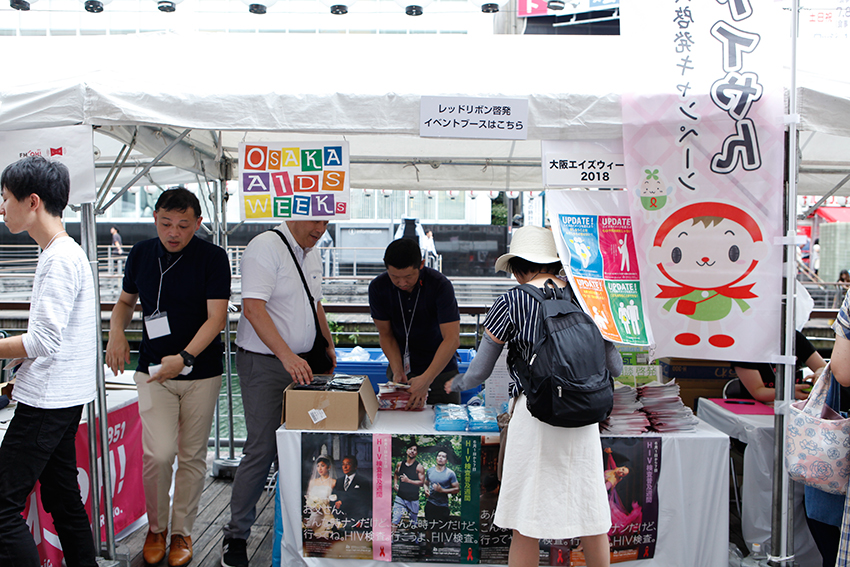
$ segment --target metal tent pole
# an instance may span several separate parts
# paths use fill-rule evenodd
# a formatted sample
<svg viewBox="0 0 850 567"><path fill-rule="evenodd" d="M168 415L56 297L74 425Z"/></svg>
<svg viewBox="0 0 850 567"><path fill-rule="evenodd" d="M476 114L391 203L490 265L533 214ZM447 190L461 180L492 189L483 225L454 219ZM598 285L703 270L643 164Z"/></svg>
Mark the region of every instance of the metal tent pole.
<svg viewBox="0 0 850 567"><path fill-rule="evenodd" d="M787 415L787 405L794 400L795 344L796 236L796 212L798 163L797 146L797 124L796 55L799 0L792 0L791 49L791 80L789 91L788 142L787 159L787 188L785 198L785 208L786 230L784 242L784 296L782 350L782 368L777 377L774 425L774 454L770 565L797 566L794 557L794 536L793 489L785 467L784 458L785 426Z"/></svg>
<svg viewBox="0 0 850 567"><path fill-rule="evenodd" d="M235 457L235 440L233 410L232 356L230 326L230 310L226 310L224 347L225 365L225 383L228 412L228 459L220 459L220 429L218 404L216 408L216 439L215 456L212 468L212 476L218 478L234 478L240 460ZM220 204L221 221L219 226L221 239L220 244L226 251L228 244L229 233L227 223L227 204L229 197L226 184L229 174L228 169L233 165L228 161L222 164L223 172L217 184L217 194L216 199Z"/></svg>
<svg viewBox="0 0 850 567"><path fill-rule="evenodd" d="M99 281L96 240L96 226L93 202L81 205L81 240L92 270L95 300L96 318L98 322L96 378L97 390L97 403L98 413L95 412L95 403L88 404L87 411L90 456L92 516L94 520L93 535L96 547L105 559L116 559L116 551L112 497L111 466L109 457L107 404L106 400L102 341ZM100 519L102 513L106 530L105 550L100 541ZM97 458L98 436L101 449L101 459ZM100 505L101 489L103 497L103 506Z"/></svg>

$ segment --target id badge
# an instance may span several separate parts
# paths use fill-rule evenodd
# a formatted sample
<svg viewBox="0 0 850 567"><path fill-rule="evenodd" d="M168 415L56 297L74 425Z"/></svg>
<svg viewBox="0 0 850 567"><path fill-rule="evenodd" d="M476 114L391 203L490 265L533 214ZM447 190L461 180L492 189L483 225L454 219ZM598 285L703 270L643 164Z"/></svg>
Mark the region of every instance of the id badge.
<svg viewBox="0 0 850 567"><path fill-rule="evenodd" d="M409 351L407 350L406 349L403 355L403 370L405 375L409 375L410 373L410 358Z"/></svg>
<svg viewBox="0 0 850 567"><path fill-rule="evenodd" d="M170 335L170 327L168 321L166 312L162 312L155 315L147 316L144 320L147 333L149 339L154 339Z"/></svg>

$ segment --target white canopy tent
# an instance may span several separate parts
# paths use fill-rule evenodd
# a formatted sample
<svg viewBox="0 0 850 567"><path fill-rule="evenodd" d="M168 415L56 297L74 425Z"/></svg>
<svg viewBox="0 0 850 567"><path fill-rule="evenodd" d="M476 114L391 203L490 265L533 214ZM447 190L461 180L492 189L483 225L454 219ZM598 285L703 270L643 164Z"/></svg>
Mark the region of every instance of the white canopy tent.
<svg viewBox="0 0 850 567"><path fill-rule="evenodd" d="M0 129L34 128L83 123L127 143L135 138L135 150L153 157L184 130L191 130L182 142L163 158L163 162L215 179L236 177L235 167L222 173L220 157L234 159L239 141L348 139L351 149L351 184L353 188L443 190L542 190L540 140L607 140L621 138L620 92L626 89L620 54L627 48L620 37L607 36L407 36L198 34L189 36L159 33L146 35L86 37L0 38L5 53L27 54L4 61L4 79L0 85ZM799 195L825 195L850 172L850 82L827 63L848 56L848 45L813 40L800 43L798 89L801 141ZM518 97L529 99L527 141L463 140L419 137L419 102L422 95ZM845 185L835 194L850 195L850 185Z"/></svg>
<svg viewBox="0 0 850 567"><path fill-rule="evenodd" d="M202 35L151 34L101 37L0 37L0 46L5 54L22 54L4 60L4 78L0 85L0 130L12 130L87 123L149 157L158 156L173 142L174 147L162 161L212 180L234 179L236 149L239 141L347 139L351 149L351 186L356 188L440 190L542 190L540 140L608 140L621 138L620 93L626 89L620 54L628 47L621 38L608 36L468 36ZM850 83L826 63L846 60L848 45L800 43L797 97L801 141L798 195L850 194L850 184L841 186L850 173ZM419 138L419 102L422 95L528 98L528 141L514 141Z"/></svg>

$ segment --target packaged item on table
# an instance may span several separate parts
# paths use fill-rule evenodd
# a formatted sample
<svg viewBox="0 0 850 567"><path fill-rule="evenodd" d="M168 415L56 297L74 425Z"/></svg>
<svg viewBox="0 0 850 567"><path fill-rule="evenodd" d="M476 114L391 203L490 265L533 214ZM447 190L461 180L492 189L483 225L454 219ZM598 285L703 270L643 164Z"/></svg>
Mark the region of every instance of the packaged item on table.
<svg viewBox="0 0 850 567"><path fill-rule="evenodd" d="M388 382L379 384L378 405L378 410L402 410L406 409L410 396L408 389L410 385L404 384L400 384L392 382ZM421 411L425 407L420 407L413 411Z"/></svg>
<svg viewBox="0 0 850 567"><path fill-rule="evenodd" d="M485 406L467 406L469 417L468 431L485 432L499 432L500 430L497 418L497 413L494 408Z"/></svg>
<svg viewBox="0 0 850 567"><path fill-rule="evenodd" d="M335 374L332 380L328 384L328 389L338 391L352 391L356 392L359 391L364 379L364 376L352 376L344 374Z"/></svg>
<svg viewBox="0 0 850 567"><path fill-rule="evenodd" d="M469 421L469 417L465 406L454 404L439 404L434 406L435 414L435 429L438 431L465 431Z"/></svg>

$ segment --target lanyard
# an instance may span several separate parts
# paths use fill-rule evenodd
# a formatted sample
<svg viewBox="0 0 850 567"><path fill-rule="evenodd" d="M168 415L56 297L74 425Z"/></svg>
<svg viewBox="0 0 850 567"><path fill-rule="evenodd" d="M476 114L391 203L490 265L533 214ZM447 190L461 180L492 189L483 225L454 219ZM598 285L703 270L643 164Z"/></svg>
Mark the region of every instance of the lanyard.
<svg viewBox="0 0 850 567"><path fill-rule="evenodd" d="M159 311L161 292L162 284L164 275L171 269L176 265L183 256L181 255L167 268L163 271L161 262L161 258L157 260L160 270L161 275L158 290L156 307L155 311L151 314L152 316L158 314L160 310Z"/></svg>
<svg viewBox="0 0 850 567"><path fill-rule="evenodd" d="M417 294L412 313L410 324L407 324L402 303L402 299L397 288L397 292L403 321L403 326L405 333L405 352L409 354L409 336L415 314L415 311L418 304L418 300L421 293L421 285L417 285Z"/></svg>

